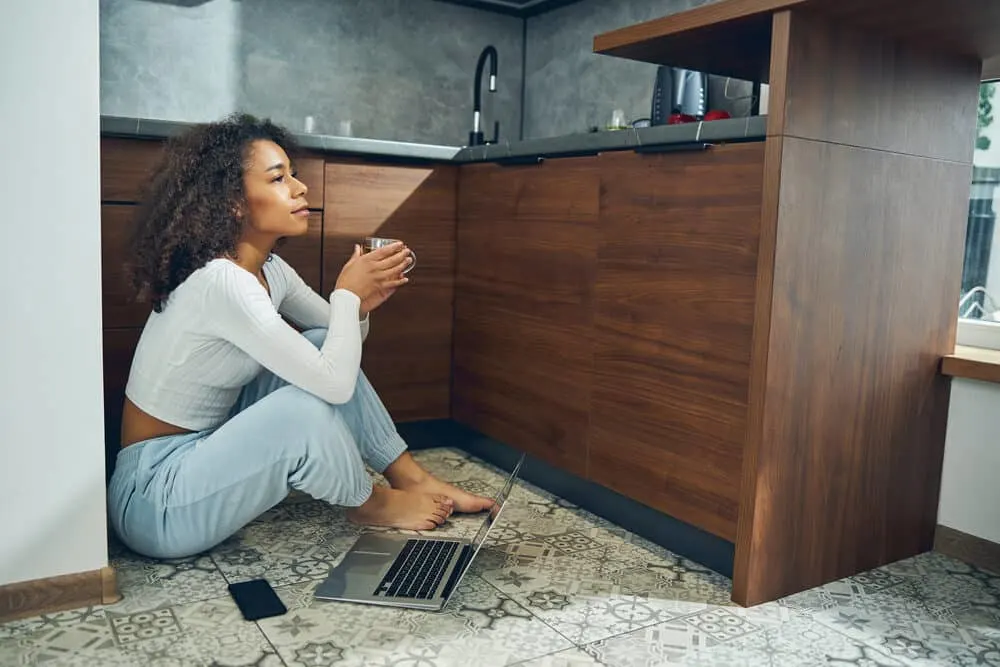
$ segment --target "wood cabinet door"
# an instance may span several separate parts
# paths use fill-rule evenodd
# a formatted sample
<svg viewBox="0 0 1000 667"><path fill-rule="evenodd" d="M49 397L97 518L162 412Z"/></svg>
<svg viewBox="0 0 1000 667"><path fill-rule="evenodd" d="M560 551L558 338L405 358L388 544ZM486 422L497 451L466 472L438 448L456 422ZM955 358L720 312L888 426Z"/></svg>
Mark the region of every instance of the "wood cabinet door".
<svg viewBox="0 0 1000 667"><path fill-rule="evenodd" d="M309 225L307 233L301 236L284 238L274 252L292 266L308 285L317 292L321 292L322 282L322 263L323 213L319 211L311 211L308 220Z"/></svg>
<svg viewBox="0 0 1000 667"><path fill-rule="evenodd" d="M590 403L591 332L599 186L596 158L565 158L531 166L470 165L462 168L459 183L458 260L454 357L453 418L574 474L587 475L588 412Z"/></svg>
<svg viewBox="0 0 1000 667"><path fill-rule="evenodd" d="M411 281L371 315L371 331L365 346L362 367L397 422L445 418L450 416L451 357L455 256L455 206L457 169L452 165L393 165L357 162L326 163L323 247L323 294L327 296L333 290L344 263L349 259L353 245L367 235L403 239L417 255L416 267L408 275Z"/></svg>
<svg viewBox="0 0 1000 667"><path fill-rule="evenodd" d="M140 327L144 325L152 308L151 303L136 301L133 290L126 277L127 247L137 206L128 204L103 204L101 210L102 295L103 323L104 328Z"/></svg>
<svg viewBox="0 0 1000 667"><path fill-rule="evenodd" d="M109 329L105 328L103 332L104 398L106 462L107 477L111 476L115 459L120 448L120 439L122 412L125 396L125 390L132 361L142 328Z"/></svg>
<svg viewBox="0 0 1000 667"><path fill-rule="evenodd" d="M706 151L651 155L620 153L601 156L600 238L597 263L593 393L590 453L592 480L723 538L735 541L746 423L763 171L763 142L712 148Z"/></svg>
<svg viewBox="0 0 1000 667"><path fill-rule="evenodd" d="M146 187L154 169L162 158L165 140L116 137L101 137L101 201L108 203L135 203L141 201ZM324 202L324 157L305 152L293 158L293 167L297 173L297 178L307 186L309 204L312 209L322 209Z"/></svg>
<svg viewBox="0 0 1000 667"><path fill-rule="evenodd" d="M140 201L153 170L163 155L163 141L157 139L151 140L108 137L101 137L101 202L126 203L134 203Z"/></svg>

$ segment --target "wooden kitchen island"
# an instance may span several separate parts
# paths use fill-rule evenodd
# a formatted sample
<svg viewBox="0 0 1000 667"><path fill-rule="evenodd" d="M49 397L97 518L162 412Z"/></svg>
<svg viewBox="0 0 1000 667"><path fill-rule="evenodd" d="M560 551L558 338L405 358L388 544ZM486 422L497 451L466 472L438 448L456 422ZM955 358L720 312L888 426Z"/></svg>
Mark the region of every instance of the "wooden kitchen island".
<svg viewBox="0 0 1000 667"><path fill-rule="evenodd" d="M940 359L954 351L979 87L984 62L1000 54L1000 4L986 0L727 0L595 37L595 52L771 83L764 162L752 340L732 597L741 604L757 604L931 549L934 537L949 398L949 381L937 373Z"/></svg>
<svg viewBox="0 0 1000 667"><path fill-rule="evenodd" d="M729 548L720 570L733 573L733 599L744 606L761 603L928 550L933 542L949 394L938 362L953 349L982 60L1000 53L1000 3L956 1L944 17L939 2L728 0L596 37L597 52L771 83L766 137L538 160L461 162L376 159L313 151L298 161L314 207L310 233L278 250L316 289L328 292L354 239L373 233L407 239L420 258L410 284L375 314L363 364L398 423L453 420L591 487L581 498L601 492ZM122 283L123 241L158 141L107 137L102 152L105 372L109 459L116 453L117 417L131 354L147 310L126 301ZM672 548L670 531L654 525L646 534Z"/></svg>

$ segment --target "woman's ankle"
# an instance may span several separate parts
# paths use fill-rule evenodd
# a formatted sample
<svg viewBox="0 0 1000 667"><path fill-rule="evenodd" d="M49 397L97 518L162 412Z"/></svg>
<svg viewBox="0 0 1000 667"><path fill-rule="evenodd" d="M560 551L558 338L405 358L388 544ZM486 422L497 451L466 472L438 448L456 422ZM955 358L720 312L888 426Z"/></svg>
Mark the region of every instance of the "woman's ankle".
<svg viewBox="0 0 1000 667"><path fill-rule="evenodd" d="M402 453L398 458L383 471L383 475L393 488L402 488L418 484L424 481L430 477L429 473L420 466L408 451Z"/></svg>

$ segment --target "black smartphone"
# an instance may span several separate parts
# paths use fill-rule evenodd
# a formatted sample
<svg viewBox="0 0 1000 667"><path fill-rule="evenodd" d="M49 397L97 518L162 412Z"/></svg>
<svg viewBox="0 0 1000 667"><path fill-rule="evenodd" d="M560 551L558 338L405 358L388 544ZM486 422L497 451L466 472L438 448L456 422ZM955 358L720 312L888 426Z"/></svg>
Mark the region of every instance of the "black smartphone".
<svg viewBox="0 0 1000 667"><path fill-rule="evenodd" d="M228 585L228 590L246 620L251 621L282 615L286 613L287 609L269 583L263 579L256 579Z"/></svg>

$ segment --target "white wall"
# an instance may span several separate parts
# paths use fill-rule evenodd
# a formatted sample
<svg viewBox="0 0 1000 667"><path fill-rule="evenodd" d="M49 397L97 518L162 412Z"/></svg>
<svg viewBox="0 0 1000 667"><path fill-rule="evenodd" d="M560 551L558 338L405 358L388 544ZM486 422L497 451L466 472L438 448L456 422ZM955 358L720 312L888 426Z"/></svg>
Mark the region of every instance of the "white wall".
<svg viewBox="0 0 1000 667"><path fill-rule="evenodd" d="M1000 484L996 480L1000 467L1000 441L997 416L1000 411L1000 385L961 379L953 380L938 519L939 524L1000 544Z"/></svg>
<svg viewBox="0 0 1000 667"><path fill-rule="evenodd" d="M4 169L0 184L0 220L5 244L0 259L0 301L4 318L0 336L0 584L97 569L107 563L103 439L99 187L99 29L97 0L34 0L9 6L0 25L0 149Z"/></svg>

